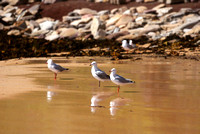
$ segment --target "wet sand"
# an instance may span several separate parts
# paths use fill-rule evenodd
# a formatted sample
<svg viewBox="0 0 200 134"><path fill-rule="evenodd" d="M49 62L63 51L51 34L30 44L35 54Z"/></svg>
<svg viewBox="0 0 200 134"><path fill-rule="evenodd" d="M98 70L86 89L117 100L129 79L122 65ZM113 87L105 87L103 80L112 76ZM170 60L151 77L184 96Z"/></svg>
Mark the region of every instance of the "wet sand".
<svg viewBox="0 0 200 134"><path fill-rule="evenodd" d="M58 74L57 82L54 79L54 74L48 70L45 63L48 58L30 58L18 60L0 61L1 80L0 78L0 88L4 98L0 102L0 132L2 134L20 133L21 134L42 134L46 133L51 134L63 133L78 134L103 134L109 134L113 133L118 134L135 132L141 134L145 133L154 134L190 133L195 134L199 134L200 130L199 126L200 122L199 106L200 100L199 96L200 92L199 88L200 74L199 61L170 58L158 58L144 57L140 60L127 60L111 61L110 58L100 57L79 57L66 59L65 57L54 57L53 60L57 63L71 70ZM89 63L94 59L98 62L98 67L107 73L113 67L117 69L117 74L137 82L131 85L122 86L118 95L117 93L117 86L111 82L102 82L102 86L98 88L98 81L91 76ZM91 102L92 98L98 98L94 104L98 107L91 107Z"/></svg>
<svg viewBox="0 0 200 134"><path fill-rule="evenodd" d="M46 68L46 71L50 71L47 73L51 73L52 72L47 69L47 65L46 62L48 58L24 58L20 59L14 59L2 61L0 61L0 98L10 97L20 93L28 92L33 91L39 91L43 90L42 88L37 85L34 84L34 78L30 74L41 73L33 68L34 67L42 68ZM90 57L85 58L81 57L72 58L68 59L62 57L60 58L52 58L56 61L55 62L63 66L69 67L74 66L89 66L90 60L90 59L94 59ZM53 72L52 74L52 79L53 77ZM104 58L107 59L108 61L108 58ZM64 63L67 62L69 63Z"/></svg>

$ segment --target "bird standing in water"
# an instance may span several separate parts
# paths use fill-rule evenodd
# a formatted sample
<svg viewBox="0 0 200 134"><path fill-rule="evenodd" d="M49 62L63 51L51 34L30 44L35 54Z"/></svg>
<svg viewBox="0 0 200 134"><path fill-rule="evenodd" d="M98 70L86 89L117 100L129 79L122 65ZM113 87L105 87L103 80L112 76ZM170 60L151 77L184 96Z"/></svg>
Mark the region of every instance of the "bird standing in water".
<svg viewBox="0 0 200 134"><path fill-rule="evenodd" d="M55 77L55 81L57 77L57 73L61 72L65 70L70 70L67 68L65 68L61 66L56 64L57 63L54 63L52 59L48 59L47 63L48 65L47 64L49 71L50 69L53 73L54 71Z"/></svg>
<svg viewBox="0 0 200 134"><path fill-rule="evenodd" d="M135 83L136 82L129 80L131 79L127 79L121 76L116 74L116 69L114 68L112 69L111 70L110 77L111 81L117 85L118 85L118 92L119 94L120 85L123 85Z"/></svg>
<svg viewBox="0 0 200 134"><path fill-rule="evenodd" d="M93 61L91 64L92 68L91 69L92 76L99 81L99 88L100 86L100 82L102 81L103 82L109 80L110 80L110 76L108 75L103 71L98 68L97 65L96 61Z"/></svg>

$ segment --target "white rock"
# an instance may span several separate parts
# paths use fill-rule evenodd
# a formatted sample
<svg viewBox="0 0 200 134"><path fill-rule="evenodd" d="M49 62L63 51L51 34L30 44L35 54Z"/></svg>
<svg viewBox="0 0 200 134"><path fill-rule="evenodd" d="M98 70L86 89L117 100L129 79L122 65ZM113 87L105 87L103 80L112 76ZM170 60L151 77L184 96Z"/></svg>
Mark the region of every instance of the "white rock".
<svg viewBox="0 0 200 134"><path fill-rule="evenodd" d="M59 33L58 35L57 31L55 31L50 35L46 36L45 39L50 41L55 40L59 38Z"/></svg>
<svg viewBox="0 0 200 134"><path fill-rule="evenodd" d="M58 23L58 21L54 22L52 21L46 21L39 24L39 25L42 31L43 30L49 30L53 29L53 26Z"/></svg>

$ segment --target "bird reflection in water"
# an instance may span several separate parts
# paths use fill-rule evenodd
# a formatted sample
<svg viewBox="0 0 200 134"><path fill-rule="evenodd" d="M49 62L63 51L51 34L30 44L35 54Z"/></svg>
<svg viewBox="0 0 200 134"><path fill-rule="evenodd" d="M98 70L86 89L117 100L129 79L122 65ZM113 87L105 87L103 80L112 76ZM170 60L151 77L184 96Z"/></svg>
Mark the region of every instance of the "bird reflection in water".
<svg viewBox="0 0 200 134"><path fill-rule="evenodd" d="M131 101L131 99L127 98L123 98L119 97L115 99L110 101L110 115L114 116L115 114L116 116L116 111L122 107L120 106L123 106L128 105Z"/></svg>
<svg viewBox="0 0 200 134"><path fill-rule="evenodd" d="M52 101L53 95L54 97L56 93L53 91L51 90L59 89L59 84L58 86L55 82L54 85L48 85L47 88L48 90L46 94L47 99L47 103L48 102Z"/></svg>
<svg viewBox="0 0 200 134"><path fill-rule="evenodd" d="M99 106L99 102L103 101L111 96L112 96L116 93L112 92L102 92L100 93L95 94L97 95L92 96L91 101L91 112L94 113L96 112L97 108L98 108L105 107L100 105Z"/></svg>
<svg viewBox="0 0 200 134"><path fill-rule="evenodd" d="M47 99L47 103L48 102L52 101L52 97L56 94L52 91L47 91L47 96L46 94Z"/></svg>

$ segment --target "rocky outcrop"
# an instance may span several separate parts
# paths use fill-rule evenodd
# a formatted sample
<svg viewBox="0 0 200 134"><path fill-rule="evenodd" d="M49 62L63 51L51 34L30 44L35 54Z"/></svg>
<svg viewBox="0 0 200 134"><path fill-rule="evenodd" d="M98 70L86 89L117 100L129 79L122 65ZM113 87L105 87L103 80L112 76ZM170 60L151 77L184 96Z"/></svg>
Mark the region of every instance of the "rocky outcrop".
<svg viewBox="0 0 200 134"><path fill-rule="evenodd" d="M188 8L184 8L177 12L173 12L173 7L166 7L165 4L161 4L151 9L147 9L145 6L133 7L128 8L123 6L123 7L114 9L110 11L106 10L100 11L98 12L92 9L86 8L77 9L67 14L61 21L50 18L40 18L40 4L36 4L27 9L21 9L16 6L9 5L0 7L0 29L3 30L3 29L8 30L8 35L23 36L34 38L43 38L50 41L66 38L73 39L90 39L88 38L97 39L110 39L118 41L125 39L130 39L134 40L139 39L146 37L149 41L156 40L160 40L164 38L167 38L175 34L181 38L186 36L190 36L194 37L199 36L200 14L200 10L195 10Z"/></svg>

